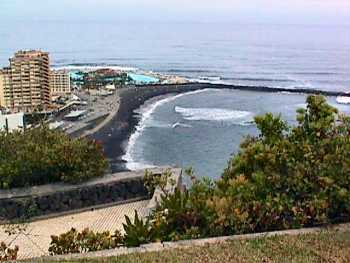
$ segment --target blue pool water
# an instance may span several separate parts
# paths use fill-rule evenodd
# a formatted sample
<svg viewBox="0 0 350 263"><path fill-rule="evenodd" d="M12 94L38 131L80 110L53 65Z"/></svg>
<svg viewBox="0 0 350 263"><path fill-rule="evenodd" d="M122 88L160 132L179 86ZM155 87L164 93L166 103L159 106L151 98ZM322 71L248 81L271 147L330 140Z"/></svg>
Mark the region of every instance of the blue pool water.
<svg viewBox="0 0 350 263"><path fill-rule="evenodd" d="M132 73L128 73L128 76L132 79L135 84L152 84L157 83L160 81L157 78L145 75L138 74Z"/></svg>
<svg viewBox="0 0 350 263"><path fill-rule="evenodd" d="M70 73L70 77L75 80L82 81L83 81L84 77L83 79L83 75L77 73L80 71L71 71Z"/></svg>

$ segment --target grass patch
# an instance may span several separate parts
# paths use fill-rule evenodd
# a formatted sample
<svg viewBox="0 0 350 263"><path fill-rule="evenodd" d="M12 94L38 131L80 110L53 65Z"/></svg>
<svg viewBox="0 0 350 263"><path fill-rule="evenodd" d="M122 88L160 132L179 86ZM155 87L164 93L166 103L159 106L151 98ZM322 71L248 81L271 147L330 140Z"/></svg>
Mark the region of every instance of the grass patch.
<svg viewBox="0 0 350 263"><path fill-rule="evenodd" d="M343 262L345 263L350 262L350 231L342 233L331 231L326 231L318 234L310 234L295 236L280 236L241 241L234 241L213 245L208 245L204 247L195 247L188 249L176 249L158 252L140 253L107 258L86 259L69 261L60 261L68 263L93 263L102 262L129 263L133 262L148 263L158 262L162 263L167 262L172 262L176 263L185 262L201 263L204 262L217 263L227 262L248 263L275 262L292 263L331 262L338 263ZM49 261L42 261L46 263L52 263Z"/></svg>

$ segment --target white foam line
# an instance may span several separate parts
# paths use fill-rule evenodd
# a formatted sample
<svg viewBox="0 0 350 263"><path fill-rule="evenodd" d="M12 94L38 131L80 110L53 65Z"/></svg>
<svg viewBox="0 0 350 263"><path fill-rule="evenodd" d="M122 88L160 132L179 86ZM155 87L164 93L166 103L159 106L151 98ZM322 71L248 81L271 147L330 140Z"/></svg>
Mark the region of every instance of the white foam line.
<svg viewBox="0 0 350 263"><path fill-rule="evenodd" d="M53 68L56 70L67 70L72 71L76 70L83 71L93 71L101 69L111 69L121 71L130 72L134 72L138 70L137 68L132 67L114 66L104 65L106 66L88 66L90 65L83 66L85 65L80 66L68 65L66 66L54 66Z"/></svg>

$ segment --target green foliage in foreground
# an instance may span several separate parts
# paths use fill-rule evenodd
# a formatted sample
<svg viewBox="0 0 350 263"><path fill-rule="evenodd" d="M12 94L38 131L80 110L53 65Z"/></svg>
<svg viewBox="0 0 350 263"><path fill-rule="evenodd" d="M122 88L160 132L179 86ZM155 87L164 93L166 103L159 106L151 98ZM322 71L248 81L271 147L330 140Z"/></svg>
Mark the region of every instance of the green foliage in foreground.
<svg viewBox="0 0 350 263"><path fill-rule="evenodd" d="M271 114L260 116L255 119L260 135L253 138L249 137L242 143L240 152L231 159L219 182L213 182L207 179L194 182L193 186L188 190L183 191L177 190L173 195L165 194L157 208L144 224L151 224L152 241L159 240L163 241L256 232L313 226L337 222L350 221L350 118L339 114L336 109L328 105L324 97L320 96L308 96L307 101L307 110L299 109L297 119L299 124L295 127L290 127L280 117L276 117ZM148 238L139 236L140 241Z"/></svg>
<svg viewBox="0 0 350 263"><path fill-rule="evenodd" d="M137 253L112 257L103 257L89 258L78 260L62 260L59 262L72 263L99 263L103 262L108 263L165 263L200 263L204 262L211 263L223 263L227 262L242 263L259 263L263 262L274 263L327 263L331 262L338 263L346 263L350 262L350 232L341 233L332 231L327 231L317 234L311 234L295 236L285 236L265 238L261 238L249 240L240 240L216 244L212 244L202 247L191 247L183 249L169 249L157 252ZM49 263L58 261L48 261L45 260L37 262Z"/></svg>
<svg viewBox="0 0 350 263"><path fill-rule="evenodd" d="M138 215L136 211L135 212L135 217L133 223L128 216L125 216L126 220L126 224L123 224L124 229L125 233L123 241L123 245L130 247L136 247L142 244L152 242L153 238L153 229L149 221L145 221L141 218Z"/></svg>
<svg viewBox="0 0 350 263"><path fill-rule="evenodd" d="M88 229L85 229L81 232L79 232L73 228L69 231L59 236L51 236L52 240L50 246L49 251L51 255L57 255L75 253L81 253L102 250L115 248L121 245L122 241L122 236L119 231L115 231L113 235L108 231L100 233L96 233Z"/></svg>
<svg viewBox="0 0 350 263"><path fill-rule="evenodd" d="M300 109L297 116L298 126L291 128L284 121L269 114L263 117L257 117L256 122L261 134L258 138L249 138L243 143L241 152L229 162L222 179L218 183L218 192L209 205L214 208L218 216L214 224L224 224L223 231L244 232L273 230L317 225L338 221L350 221L350 117L339 114L336 109L327 104L325 98L321 96L308 96L307 101L307 110Z"/></svg>
<svg viewBox="0 0 350 263"><path fill-rule="evenodd" d="M18 131L12 133L0 132L0 189L38 185L62 181L63 182L77 183L91 178L103 175L108 165L107 161L102 151L102 146L92 141L85 139L73 139L64 133L59 131L51 130L45 126L40 127L28 130L24 132Z"/></svg>
<svg viewBox="0 0 350 263"><path fill-rule="evenodd" d="M279 117L268 114L254 119L261 134L257 137L249 137L242 143L240 152L230 160L220 180L216 182L207 179L195 180L192 170L187 171L193 182L192 188L186 190L176 189L174 193L163 191L163 195L157 207L148 218L141 220L137 215L134 223L128 218L124 228L126 233L123 239L123 246L137 246L144 243L163 241L169 241L256 232L286 229L320 225L331 223L350 221L350 118L342 115L326 103L325 97L319 96L308 96L306 110L298 110L298 126L290 127ZM146 186L153 190L155 186L150 180L154 178L155 183L160 183L159 189L165 189L166 181L158 177L153 177L148 173L146 177ZM165 173L163 178L169 178L169 174Z"/></svg>

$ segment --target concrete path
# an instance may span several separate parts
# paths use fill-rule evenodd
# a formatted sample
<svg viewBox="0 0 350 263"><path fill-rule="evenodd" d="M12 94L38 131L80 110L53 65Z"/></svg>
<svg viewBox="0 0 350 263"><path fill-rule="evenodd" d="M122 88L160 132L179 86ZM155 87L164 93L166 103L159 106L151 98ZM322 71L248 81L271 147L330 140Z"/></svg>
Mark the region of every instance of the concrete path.
<svg viewBox="0 0 350 263"><path fill-rule="evenodd" d="M119 95L119 91L117 90L115 94L112 98L113 98L113 101L108 104L110 104L110 108L108 110L109 115L99 124L97 126L90 130L85 131L81 136L82 137L84 137L89 136L97 132L107 124L107 123L111 121L118 112L119 108L120 100Z"/></svg>
<svg viewBox="0 0 350 263"><path fill-rule="evenodd" d="M132 218L134 215L134 211L137 210L139 214L145 214L149 200L120 205L76 214L64 216L43 220L33 222L28 224L25 231L9 236L5 232L4 226L0 226L0 240L12 246L19 245L19 259L25 259L49 255L48 250L51 240L50 235L58 235L68 231L72 228L75 228L80 231L86 228L99 232L106 231L114 232L117 229L122 231L123 229L122 225L125 221L125 215L126 215Z"/></svg>

